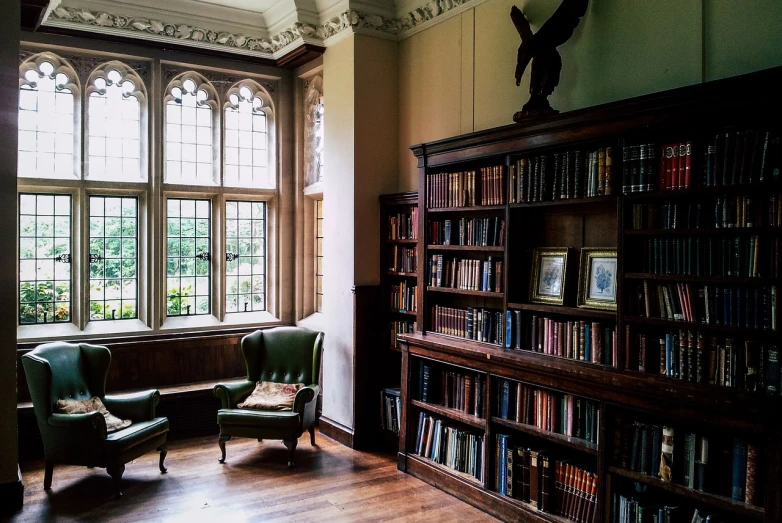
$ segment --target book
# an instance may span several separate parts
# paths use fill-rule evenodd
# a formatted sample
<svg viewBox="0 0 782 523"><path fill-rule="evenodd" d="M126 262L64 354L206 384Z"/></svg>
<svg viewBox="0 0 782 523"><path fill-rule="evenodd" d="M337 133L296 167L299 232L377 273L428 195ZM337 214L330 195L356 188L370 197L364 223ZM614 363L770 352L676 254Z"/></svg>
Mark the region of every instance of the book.
<svg viewBox="0 0 782 523"><path fill-rule="evenodd" d="M745 501L745 493L747 473L747 443L736 437L733 444L732 482L731 498L737 501Z"/></svg>
<svg viewBox="0 0 782 523"><path fill-rule="evenodd" d="M661 458L659 466L659 478L663 481L671 481L672 479L674 440L674 428L669 426L663 426L662 431L663 437L661 447Z"/></svg>

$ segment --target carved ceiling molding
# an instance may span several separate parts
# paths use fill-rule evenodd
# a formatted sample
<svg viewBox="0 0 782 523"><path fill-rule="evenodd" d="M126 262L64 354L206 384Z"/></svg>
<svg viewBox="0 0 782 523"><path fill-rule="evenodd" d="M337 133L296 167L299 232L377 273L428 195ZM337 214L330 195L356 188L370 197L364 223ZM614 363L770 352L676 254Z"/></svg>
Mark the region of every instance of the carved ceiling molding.
<svg viewBox="0 0 782 523"><path fill-rule="evenodd" d="M349 9L321 24L315 24L298 22L271 37L255 36L212 29L170 20L158 20L59 5L52 10L44 25L96 32L108 32L120 35L164 41L274 59L305 43L328 45L344 32L349 31L398 40L412 35L426 27L456 14L486 0L430 0L430 1L397 17L393 17L354 9Z"/></svg>

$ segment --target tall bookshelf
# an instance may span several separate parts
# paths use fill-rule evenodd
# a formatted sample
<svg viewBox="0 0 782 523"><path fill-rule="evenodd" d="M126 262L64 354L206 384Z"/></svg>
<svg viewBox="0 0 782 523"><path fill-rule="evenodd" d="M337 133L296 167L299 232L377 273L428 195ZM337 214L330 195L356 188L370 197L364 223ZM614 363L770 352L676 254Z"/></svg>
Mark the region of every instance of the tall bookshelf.
<svg viewBox="0 0 782 523"><path fill-rule="evenodd" d="M782 428L776 414L782 406L778 368L780 255L782 188L779 110L782 104L774 91L782 79L782 67L756 73L650 95L411 147L419 166L419 262L417 278L425 290L418 296L418 332L400 336L403 414L397 462L402 469L506 520L621 522L620 512L677 508L679 519L691 521L695 509L724 521L778 521L782 519ZM593 484L592 512L560 514L557 481L553 481L546 511L501 492L499 445L541 451L555 468L567 461ZM588 308L578 304L583 249L616 250L615 308ZM531 297L533 249L568 248L568 262L561 305ZM463 441L478 442L478 461L450 465L420 446L428 431L445 425ZM454 241L454 231L471 219L504 220L503 242L475 245ZM445 275L455 264L475 277L475 265L458 265L464 259L475 260L480 270L495 267L491 289L461 277L453 284ZM541 198L520 197L514 184L523 162L544 181ZM512 391L530 391L545 417L518 418ZM577 158L582 159L581 184L588 181L593 150L599 180L588 193L562 182L562 174L575 178ZM660 478L658 439L673 432L672 478ZM571 405L591 405L583 428L563 427L560 414L573 412ZM486 338L483 309L498 313L502 325ZM578 334L588 331L595 334L586 353ZM611 182L606 183L604 158L611 155ZM450 243L437 235L449 219ZM476 184L457 173L478 173ZM572 332L575 350L567 352L567 337ZM747 485L745 463L755 472ZM425 379L431 387L425 400L422 389ZM484 410L477 412L476 393L480 395ZM511 341L504 340L509 316Z"/></svg>
<svg viewBox="0 0 782 523"><path fill-rule="evenodd" d="M418 257L418 225L416 216L418 207L418 192L413 192L380 195L380 246L381 274L380 281L382 325L383 329L378 348L380 355L377 360L376 371L380 377L372 392L379 398L381 435L378 439L383 449L394 452L398 446L398 427L393 427L393 418L399 418L395 405L390 413L386 398L393 398L400 387L401 354L396 342L397 331L402 332L408 325L410 331L414 331L418 320L418 301L403 300L401 304L396 296L404 295L405 289L418 285L417 261Z"/></svg>

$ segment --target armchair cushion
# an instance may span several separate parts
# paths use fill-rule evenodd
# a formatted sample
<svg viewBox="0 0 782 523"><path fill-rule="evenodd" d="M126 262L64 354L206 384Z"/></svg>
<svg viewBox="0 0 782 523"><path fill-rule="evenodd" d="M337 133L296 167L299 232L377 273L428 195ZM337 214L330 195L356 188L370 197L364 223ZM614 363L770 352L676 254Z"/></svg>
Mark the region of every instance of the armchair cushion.
<svg viewBox="0 0 782 523"><path fill-rule="evenodd" d="M234 425L281 429L298 429L300 422L300 418L298 413L291 411L269 411L246 409L220 409L218 412L218 424L223 425Z"/></svg>
<svg viewBox="0 0 782 523"><path fill-rule="evenodd" d="M131 420L123 420L110 413L98 397L94 397L87 400L58 400L56 404L57 412L65 414L81 414L93 412L98 412L105 418L107 433L112 433L130 426Z"/></svg>
<svg viewBox="0 0 782 523"><path fill-rule="evenodd" d="M168 419L161 417L146 421L134 423L124 429L108 435L106 441L106 447L108 451L118 453L130 447L132 447L144 442L168 431L169 427Z"/></svg>
<svg viewBox="0 0 782 523"><path fill-rule="evenodd" d="M276 411L281 411L292 410L297 392L305 385L301 383L290 384L270 382L266 381L259 381L254 390L244 402L237 405L238 408L258 409Z"/></svg>

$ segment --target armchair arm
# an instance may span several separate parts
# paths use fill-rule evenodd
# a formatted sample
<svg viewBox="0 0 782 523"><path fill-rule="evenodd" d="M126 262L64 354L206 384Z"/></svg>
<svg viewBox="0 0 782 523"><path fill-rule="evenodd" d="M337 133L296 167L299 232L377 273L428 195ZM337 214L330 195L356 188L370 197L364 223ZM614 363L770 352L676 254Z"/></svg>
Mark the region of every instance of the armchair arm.
<svg viewBox="0 0 782 523"><path fill-rule="evenodd" d="M319 393L320 389L317 384L313 384L304 387L297 391L294 401L293 411L298 413L303 414L306 407L309 403L316 399Z"/></svg>
<svg viewBox="0 0 782 523"><path fill-rule="evenodd" d="M80 446L87 445L96 440L106 440L107 432L106 422L102 414L98 412L88 412L90 413L70 414L64 414L56 413L51 415L48 419L48 425L56 431L67 432L67 438L71 441L78 441Z"/></svg>
<svg viewBox="0 0 782 523"><path fill-rule="evenodd" d="M103 402L107 409L114 415L122 419L130 419L133 423L138 422L152 420L155 416L155 409L158 404L160 399L160 395L158 390L149 390L140 392L118 395L107 395L103 398Z"/></svg>
<svg viewBox="0 0 782 523"><path fill-rule="evenodd" d="M245 400L251 394L255 387L255 383L251 381L242 381L244 382L226 383L217 384L214 388L213 392L215 396L221 400L221 408L224 409L236 408L237 404Z"/></svg>

